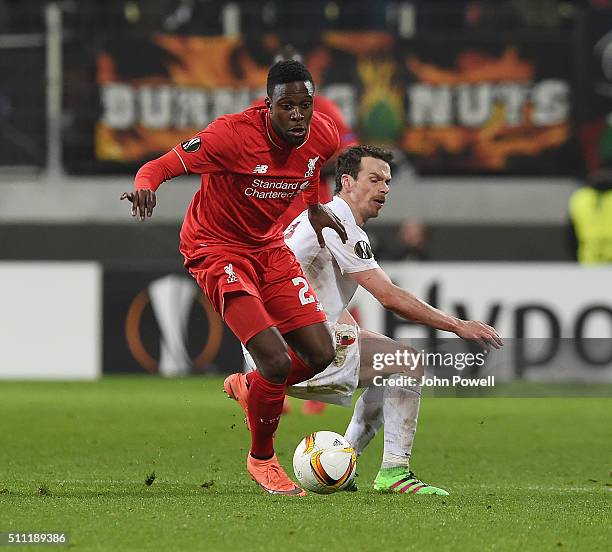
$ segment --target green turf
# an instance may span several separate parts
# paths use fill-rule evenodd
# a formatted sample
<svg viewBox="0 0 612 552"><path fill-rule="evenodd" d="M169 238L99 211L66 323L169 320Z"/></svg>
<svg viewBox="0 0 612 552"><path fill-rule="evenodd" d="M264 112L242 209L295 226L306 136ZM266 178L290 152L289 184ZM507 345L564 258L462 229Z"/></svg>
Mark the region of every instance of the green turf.
<svg viewBox="0 0 612 552"><path fill-rule="evenodd" d="M310 495L302 499L266 496L246 477L244 466L249 440L237 404L223 397L220 378L197 378L171 381L145 377L110 377L96 383L0 383L0 531L67 531L74 550L388 550L610 550L611 491L610 481L612 409L609 398L495 399L424 399L412 464L419 478L451 490L451 497L379 495L370 488L379 464L382 443L379 436L358 462L360 492L324 496ZM343 433L351 411L333 406L323 416L306 418L297 412L283 418L277 437L278 455L288 469L294 447L307 432L325 428ZM143 482L152 471L157 477L149 488ZM39 486L49 492L46 496L37 496Z"/></svg>

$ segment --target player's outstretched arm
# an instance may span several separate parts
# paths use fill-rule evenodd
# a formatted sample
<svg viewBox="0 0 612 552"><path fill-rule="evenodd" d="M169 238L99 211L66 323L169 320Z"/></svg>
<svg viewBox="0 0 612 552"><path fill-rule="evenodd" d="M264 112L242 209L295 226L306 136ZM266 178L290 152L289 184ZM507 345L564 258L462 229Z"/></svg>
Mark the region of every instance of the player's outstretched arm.
<svg viewBox="0 0 612 552"><path fill-rule="evenodd" d="M337 232L342 242L346 244L347 238L347 233L340 219L328 208L321 204L318 203L309 205L308 210L308 218L317 236L320 247L325 247L325 241L322 232L324 228L331 228Z"/></svg>
<svg viewBox="0 0 612 552"><path fill-rule="evenodd" d="M432 306L394 284L386 273L380 267L369 270L349 274L355 281L366 289L387 309L408 320L441 330L450 331L462 338L476 341L484 348L492 347L499 348L504 344L493 327L479 321L467 320L461 320Z"/></svg>
<svg viewBox="0 0 612 552"><path fill-rule="evenodd" d="M134 184L135 190L132 192L125 192L120 196L120 200L126 199L132 203L131 212L132 216L139 214L140 220L144 221L146 217L151 217L156 204L156 197L155 192L163 182L170 179L187 173L188 172L183 162L175 149L173 149L160 157L146 163L140 168L135 177Z"/></svg>

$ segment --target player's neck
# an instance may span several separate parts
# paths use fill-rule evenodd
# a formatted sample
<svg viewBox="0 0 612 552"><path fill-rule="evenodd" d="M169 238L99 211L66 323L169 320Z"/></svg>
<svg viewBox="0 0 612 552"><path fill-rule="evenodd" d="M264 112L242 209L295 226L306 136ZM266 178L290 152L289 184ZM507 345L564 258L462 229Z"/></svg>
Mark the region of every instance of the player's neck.
<svg viewBox="0 0 612 552"><path fill-rule="evenodd" d="M341 191L338 195L339 199L340 198L348 205L352 213L356 223L359 227L363 227L366 221L360 213L355 205L351 201L349 197L342 193Z"/></svg>

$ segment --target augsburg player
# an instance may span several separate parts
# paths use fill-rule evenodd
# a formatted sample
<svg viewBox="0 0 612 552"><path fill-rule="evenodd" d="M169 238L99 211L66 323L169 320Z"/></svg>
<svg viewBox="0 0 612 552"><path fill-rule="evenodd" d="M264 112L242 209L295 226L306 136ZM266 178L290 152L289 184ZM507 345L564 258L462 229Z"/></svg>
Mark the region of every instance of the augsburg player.
<svg viewBox="0 0 612 552"><path fill-rule="evenodd" d="M327 369L308 381L288 387L287 394L306 399L312 399L350 406L352 396L358 386L366 388L357 402L345 436L360 455L380 427L384 425L384 451L381 467L373 485L376 490L387 492L447 495L447 491L422 482L411 472L409 464L420 402L420 386L375 386L374 377L382 374L400 384L406 367L388 367L383 372L374 370L374 354L392 354L408 348L387 337L358 327L346 308L359 286L364 287L386 308L407 320L454 333L459 337L476 341L483 347L500 347L502 343L494 328L478 321L461 320L431 306L393 283L374 258L368 236L362 228L368 220L377 216L387 200L391 175L392 154L387 150L370 146L355 146L344 151L337 160L335 198L325 205L341 219L349 237L345 244L332 232L325 229L326 247L321 249L304 211L285 230L285 240L297 257L331 324L336 344L336 358ZM422 367L414 366L413 376L418 376ZM249 354L245 353L247 363L253 364Z"/></svg>

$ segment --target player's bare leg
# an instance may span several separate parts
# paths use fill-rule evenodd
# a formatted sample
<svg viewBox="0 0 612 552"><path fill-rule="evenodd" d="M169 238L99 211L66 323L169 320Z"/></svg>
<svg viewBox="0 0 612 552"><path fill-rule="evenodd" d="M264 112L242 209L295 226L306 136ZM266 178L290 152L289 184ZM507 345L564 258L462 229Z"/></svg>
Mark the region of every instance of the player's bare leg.
<svg viewBox="0 0 612 552"><path fill-rule="evenodd" d="M247 344L247 348L259 370L250 373L248 377L247 411L252 438L252 447L247 459L247 468L252 478L267 492L271 494L295 495L302 496L307 494L287 476L274 454L273 441L275 432L281 416L285 394L285 382L291 366L285 343L276 328L269 328L254 336Z"/></svg>
<svg viewBox="0 0 612 552"><path fill-rule="evenodd" d="M287 333L283 338L291 345L291 349L284 348L291 361L291 369L285 381L286 385L291 385L308 380L328 366L333 360L335 353L332 337L324 323L315 323ZM238 400L239 391L234 393L234 389L239 390L240 382L244 380L244 376L240 374L233 374L226 379L225 390L230 397ZM247 375L253 368L252 363L247 361ZM252 360L257 364L251 353ZM250 346L246 348L250 352Z"/></svg>
<svg viewBox="0 0 612 552"><path fill-rule="evenodd" d="M246 347L258 369L246 375L242 374L234 374L228 377L224 383L224 388L228 395L238 401L246 414L251 435L251 448L247 458L247 469L251 477L269 494L300 496L307 494L289 478L278 461L274 452L274 434L278 426L285 396L285 384L291 365L286 344L276 327L267 327L248 339ZM260 301L245 294L233 297L226 298L225 319L231 327L236 325L237 317L243 317L245 309L252 314L252 321L262 320L258 316L258 309L264 309Z"/></svg>
<svg viewBox="0 0 612 552"><path fill-rule="evenodd" d="M293 365L288 384L293 384L305 381L326 368L332 362L335 352L329 332L324 324L314 324L294 331L284 336L293 349L299 353L299 360L292 356ZM327 405L319 401L308 400L302 404L302 413L309 415L322 413ZM332 360L324 365L331 353ZM322 346L321 350L312 349ZM300 360L304 361L302 365Z"/></svg>
<svg viewBox="0 0 612 552"><path fill-rule="evenodd" d="M292 362L291 371L286 384L291 385L308 380L318 373L326 369L333 361L335 354L335 350L332 337L327 326L323 323L316 323L289 332L283 336L292 349L288 352Z"/></svg>

